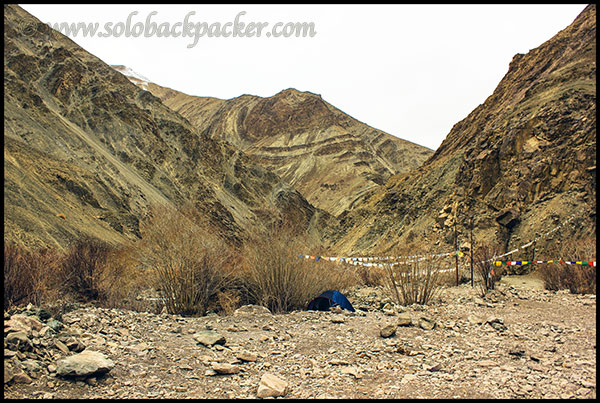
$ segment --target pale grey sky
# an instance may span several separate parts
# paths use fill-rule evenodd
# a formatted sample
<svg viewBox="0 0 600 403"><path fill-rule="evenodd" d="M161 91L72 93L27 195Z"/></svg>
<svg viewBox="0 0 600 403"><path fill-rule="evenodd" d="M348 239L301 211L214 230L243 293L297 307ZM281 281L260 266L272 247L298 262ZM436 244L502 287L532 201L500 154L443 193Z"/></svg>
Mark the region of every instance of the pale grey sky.
<svg viewBox="0 0 600 403"><path fill-rule="evenodd" d="M506 72L513 56L537 47L570 24L586 5L245 5L27 5L21 6L45 23L76 22L99 23L101 28L108 22L125 23L132 12L131 25L144 22L152 11L151 21L157 24L182 22L189 13L188 22L226 25L244 10L238 22L268 22L268 31L278 22L313 22L316 33L313 37L267 37L264 30L262 37L201 37L195 46L188 48L194 40L189 37L83 37L82 33L70 39L109 64L123 64L156 83L193 95L230 99L246 93L266 97L290 87L319 94L328 102L362 122L401 138L435 149L439 146L454 124L464 118L490 95Z"/></svg>

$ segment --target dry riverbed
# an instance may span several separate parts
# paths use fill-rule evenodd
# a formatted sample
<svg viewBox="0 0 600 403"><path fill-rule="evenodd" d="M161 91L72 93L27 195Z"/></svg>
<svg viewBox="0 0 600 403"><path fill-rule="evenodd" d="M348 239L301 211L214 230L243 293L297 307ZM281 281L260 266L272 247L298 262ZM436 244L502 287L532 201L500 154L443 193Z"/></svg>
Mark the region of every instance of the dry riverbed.
<svg viewBox="0 0 600 403"><path fill-rule="evenodd" d="M478 296L478 290L467 285L443 288L436 303L426 306L413 305L403 310L391 309L382 289L364 287L345 294L357 309L356 313L299 311L286 314L271 314L260 307L244 306L233 315L186 318L173 315L142 313L84 306L64 314L60 319L64 327L55 333L49 327L61 327L44 315L36 323L24 319L29 312L16 317L5 313L5 398L255 398L259 396L284 396L290 398L596 398L596 295L573 295L566 292L549 292L509 278L484 300ZM96 351L103 355L104 374L67 376L63 359L86 351Z"/></svg>

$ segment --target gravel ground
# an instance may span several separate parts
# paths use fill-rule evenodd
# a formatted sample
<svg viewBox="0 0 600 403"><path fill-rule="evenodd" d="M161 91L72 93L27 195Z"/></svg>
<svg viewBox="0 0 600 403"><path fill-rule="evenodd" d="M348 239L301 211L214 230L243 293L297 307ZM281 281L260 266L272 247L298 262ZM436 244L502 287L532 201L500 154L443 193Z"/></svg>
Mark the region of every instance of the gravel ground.
<svg viewBox="0 0 600 403"><path fill-rule="evenodd" d="M355 306L370 310L348 313L300 311L284 314L271 314L256 307L244 307L233 315L186 318L165 314L140 313L86 306L66 314L61 318L66 327L58 335L31 333L33 351L6 348L7 317L5 313L5 398L256 398L261 377L266 373L276 375L287 387L279 393L288 398L596 398L596 295L582 296L541 290L519 281L507 281L482 300L477 289L464 285L442 289L437 301L427 306L413 305L400 312L388 304L382 289L365 287L345 293ZM107 374L75 378L57 376L57 361L82 349L102 352L115 365ZM225 339L224 344L203 345L197 341L200 334L217 334ZM60 351L55 340L64 340L70 351ZM7 378L17 373L22 374L7 383Z"/></svg>

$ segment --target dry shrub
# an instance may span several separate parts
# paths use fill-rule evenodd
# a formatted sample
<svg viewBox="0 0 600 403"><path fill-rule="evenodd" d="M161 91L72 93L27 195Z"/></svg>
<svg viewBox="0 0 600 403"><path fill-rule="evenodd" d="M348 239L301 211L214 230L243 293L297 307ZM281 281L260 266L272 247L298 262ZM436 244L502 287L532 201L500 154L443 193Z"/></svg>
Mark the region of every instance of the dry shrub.
<svg viewBox="0 0 600 403"><path fill-rule="evenodd" d="M283 312L299 309L305 309L310 300L329 289L343 290L357 283L357 277L353 268L345 265L326 261L317 261L298 257L300 251L317 250L314 245L307 245L308 241L299 237L303 232L296 227L286 224L277 224L272 226L267 236L255 236L243 246L244 271L240 274L247 293L247 302L262 305L268 308L273 312Z"/></svg>
<svg viewBox="0 0 600 403"><path fill-rule="evenodd" d="M58 281L57 274L60 268L61 256L56 250L48 248L31 250L21 245L4 243L4 305L5 309L14 305L31 303L38 305L44 301L56 298L57 294Z"/></svg>
<svg viewBox="0 0 600 403"><path fill-rule="evenodd" d="M210 228L196 213L192 208L187 207L179 211L167 206L153 206L149 215L140 225L142 239L139 243L138 259L142 267L153 271L168 313L187 315L205 315L210 303L216 299L218 294L229 287L236 260L235 254L226 242L211 232Z"/></svg>
<svg viewBox="0 0 600 403"><path fill-rule="evenodd" d="M555 290L568 289L571 293L580 294L596 294L596 268L592 266L577 265L561 263L549 263L539 265L538 271L544 283L544 287L549 290ZM596 260L596 237L594 235L581 239L571 239L553 247L548 252L550 257L547 260L564 259L580 259L588 261L592 261Z"/></svg>
<svg viewBox="0 0 600 403"><path fill-rule="evenodd" d="M493 290L497 281L501 278L504 273L505 268L502 266L494 266L495 257L502 254L499 245L492 243L481 242L476 244L473 250L473 257L474 275L478 276L480 281L478 282L481 296L485 296L489 290Z"/></svg>
<svg viewBox="0 0 600 403"><path fill-rule="evenodd" d="M65 292L70 293L78 299L85 302L98 299L101 295L101 283L104 276L105 267L109 257L113 250L112 246L105 242L89 236L84 236L73 243L66 251L62 266L62 279Z"/></svg>
<svg viewBox="0 0 600 403"><path fill-rule="evenodd" d="M430 257L420 260L415 260L396 265L386 265L387 276L385 282L386 288L399 305L409 305L414 303L424 305L429 303L438 292L442 281L442 275L440 271L441 258Z"/></svg>
<svg viewBox="0 0 600 403"><path fill-rule="evenodd" d="M366 267L361 265L357 265L355 270L358 277L361 285L368 286L376 286L383 285L385 281L386 273L385 269L382 269L378 267Z"/></svg>
<svg viewBox="0 0 600 403"><path fill-rule="evenodd" d="M99 293L98 298L100 303L106 307L128 309L136 311L157 311L156 306L150 302L137 297L144 291L150 288L155 284L152 271L139 267L137 256L137 249L135 244L124 244L114 248L109 251L101 272L98 284Z"/></svg>
<svg viewBox="0 0 600 403"><path fill-rule="evenodd" d="M419 259L413 258L400 258L400 264L390 265L384 265L386 273L384 284L387 291L390 295L399 305L422 304L428 304L438 293L444 277L440 270L447 268L448 262L448 257L437 257L433 256L436 252L427 245L425 241L419 239L402 247L398 247L394 248L391 254L397 256L411 256L418 255L424 257Z"/></svg>

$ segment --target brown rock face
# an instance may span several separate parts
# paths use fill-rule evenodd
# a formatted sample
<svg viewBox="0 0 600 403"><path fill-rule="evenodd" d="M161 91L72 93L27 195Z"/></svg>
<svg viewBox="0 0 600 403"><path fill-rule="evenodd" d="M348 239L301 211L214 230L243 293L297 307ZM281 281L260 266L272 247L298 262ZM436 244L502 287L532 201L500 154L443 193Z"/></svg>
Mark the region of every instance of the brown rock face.
<svg viewBox="0 0 600 403"><path fill-rule="evenodd" d="M207 215L215 230L233 242L239 242L248 230L260 230L268 220L292 215L306 226L326 222L328 215L312 206L292 187L229 144L199 131L180 115L171 110L152 94L137 87L115 70L15 5L4 7L4 103L4 163L5 239L18 240L27 244L64 246L84 233L112 242L136 238L139 234L139 221L151 203L177 205L192 203ZM26 36L22 31L23 27L33 27Z"/></svg>
<svg viewBox="0 0 600 403"><path fill-rule="evenodd" d="M186 118L200 131L213 137L228 141L243 150L255 160L293 186L312 204L334 215L338 215L377 188L392 175L407 172L421 165L433 152L429 149L398 138L369 126L352 118L323 100L320 95L289 88L269 98L245 95L229 100L191 96L151 83L147 84L130 75L130 80L140 86L149 90L166 105ZM128 73L123 66L113 66L117 70Z"/></svg>
<svg viewBox="0 0 600 403"><path fill-rule="evenodd" d="M473 215L479 239L497 240L508 248L516 247L571 217L575 217L573 223L556 234L561 239L595 232L596 95L596 7L590 4L571 25L537 48L524 55L516 55L510 65L507 73L491 96L463 120L455 125L434 155L419 169L407 175L396 175L371 197L340 218L348 231L338 246L343 250L385 249L406 239L409 234L427 236L430 240L440 239L451 244L450 228L444 225L450 215L442 209L448 205L457 202L459 232L465 234L469 216Z"/></svg>

